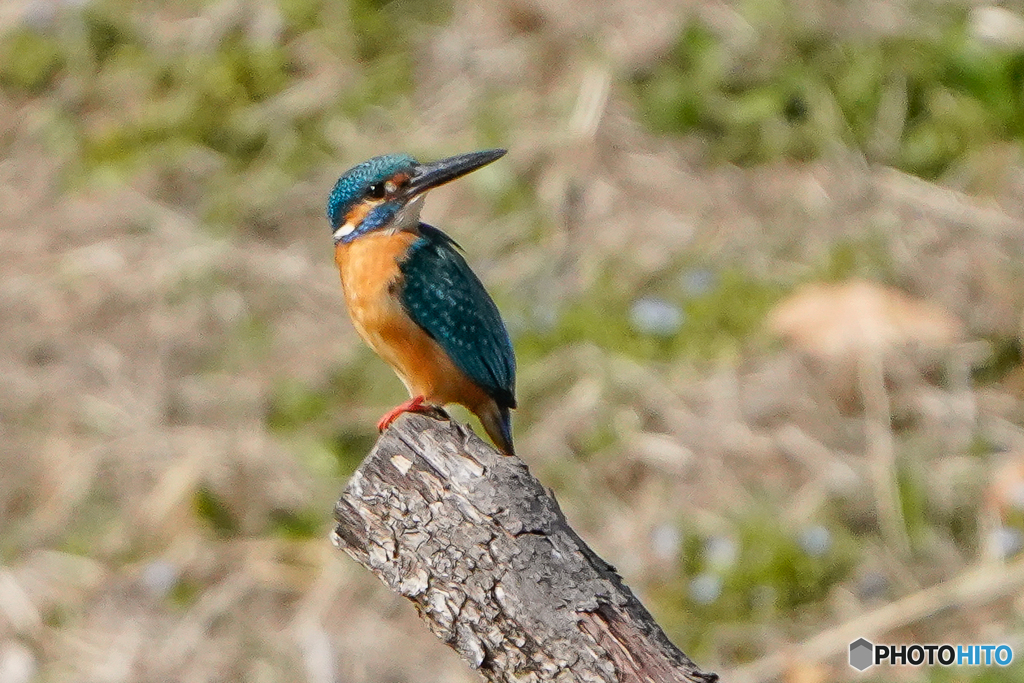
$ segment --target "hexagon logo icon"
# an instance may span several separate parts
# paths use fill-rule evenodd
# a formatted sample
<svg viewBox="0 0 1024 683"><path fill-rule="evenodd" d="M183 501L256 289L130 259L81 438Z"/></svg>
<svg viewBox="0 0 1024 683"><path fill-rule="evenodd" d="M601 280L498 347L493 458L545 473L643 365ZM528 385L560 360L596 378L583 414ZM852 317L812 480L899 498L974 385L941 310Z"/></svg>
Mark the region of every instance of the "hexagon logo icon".
<svg viewBox="0 0 1024 683"><path fill-rule="evenodd" d="M873 665L873 644L864 638L859 638L851 643L849 647L849 665L859 671L863 671Z"/></svg>

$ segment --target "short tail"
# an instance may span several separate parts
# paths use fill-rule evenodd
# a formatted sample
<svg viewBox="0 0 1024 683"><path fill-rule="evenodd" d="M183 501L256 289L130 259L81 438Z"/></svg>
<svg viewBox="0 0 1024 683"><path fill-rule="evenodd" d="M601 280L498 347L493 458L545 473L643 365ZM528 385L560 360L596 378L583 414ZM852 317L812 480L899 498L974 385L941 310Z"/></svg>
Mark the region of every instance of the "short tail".
<svg viewBox="0 0 1024 683"><path fill-rule="evenodd" d="M511 430L511 418L510 409L506 407L499 407L497 403L492 400L485 404L477 414L488 436L505 455L515 455Z"/></svg>

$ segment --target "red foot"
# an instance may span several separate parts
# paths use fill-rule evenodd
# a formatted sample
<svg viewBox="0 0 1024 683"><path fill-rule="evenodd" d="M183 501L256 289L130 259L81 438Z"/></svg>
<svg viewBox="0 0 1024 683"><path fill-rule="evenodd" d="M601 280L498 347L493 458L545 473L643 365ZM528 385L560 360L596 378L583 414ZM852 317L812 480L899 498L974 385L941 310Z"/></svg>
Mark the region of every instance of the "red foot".
<svg viewBox="0 0 1024 683"><path fill-rule="evenodd" d="M420 395L412 398L388 412L380 420L377 426L380 433L389 427L392 422L405 412L429 412L432 406L424 405L424 396Z"/></svg>

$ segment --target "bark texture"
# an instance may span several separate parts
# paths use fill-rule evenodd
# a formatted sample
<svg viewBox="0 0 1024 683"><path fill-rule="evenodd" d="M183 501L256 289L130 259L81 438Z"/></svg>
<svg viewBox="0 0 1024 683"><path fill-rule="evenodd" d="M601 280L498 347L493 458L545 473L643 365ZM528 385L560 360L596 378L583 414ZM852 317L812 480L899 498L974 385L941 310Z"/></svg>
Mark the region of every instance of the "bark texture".
<svg viewBox="0 0 1024 683"><path fill-rule="evenodd" d="M385 432L349 482L337 504L334 542L396 591L412 601L432 631L490 681L713 682L718 676L702 671L669 640L611 566L599 558L568 525L553 496L530 473L520 458L503 456L459 424L406 413Z"/></svg>

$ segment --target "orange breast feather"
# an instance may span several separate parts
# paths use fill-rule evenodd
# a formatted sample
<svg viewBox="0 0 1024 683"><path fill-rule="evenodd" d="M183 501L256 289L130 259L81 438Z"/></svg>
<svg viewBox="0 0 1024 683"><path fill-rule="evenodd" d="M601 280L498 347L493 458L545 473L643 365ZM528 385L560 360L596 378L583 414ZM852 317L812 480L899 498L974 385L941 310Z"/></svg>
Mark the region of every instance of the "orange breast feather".
<svg viewBox="0 0 1024 683"><path fill-rule="evenodd" d="M340 243L336 246L335 255L350 316L357 331L367 344L395 370L412 396L423 395L427 402L435 404L460 403L473 410L490 399L456 367L436 342L427 335L405 312L397 295L401 276L398 263L418 236L402 231L392 234L382 231L362 236L348 243Z"/></svg>

